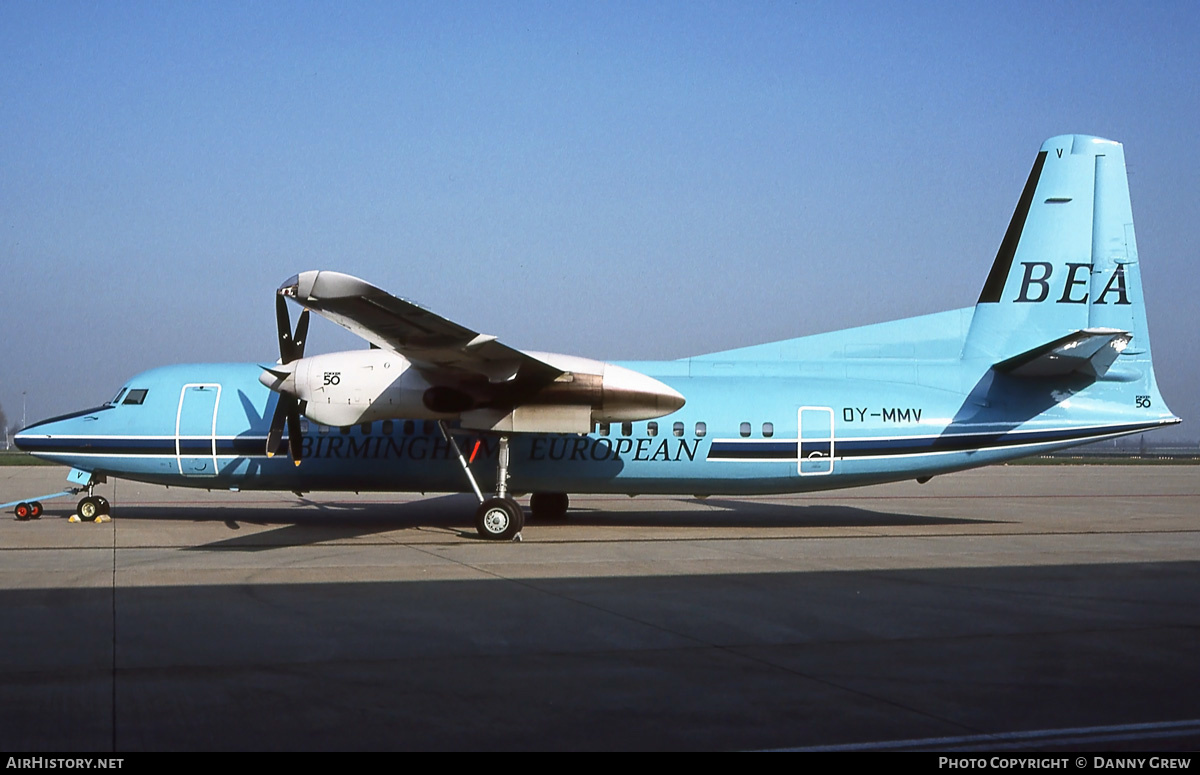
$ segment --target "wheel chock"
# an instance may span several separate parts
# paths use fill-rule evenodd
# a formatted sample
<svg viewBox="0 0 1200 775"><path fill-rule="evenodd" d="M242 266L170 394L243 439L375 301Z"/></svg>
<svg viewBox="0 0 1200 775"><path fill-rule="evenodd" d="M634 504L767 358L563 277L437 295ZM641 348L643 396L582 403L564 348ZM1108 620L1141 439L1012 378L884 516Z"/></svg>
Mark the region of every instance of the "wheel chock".
<svg viewBox="0 0 1200 775"><path fill-rule="evenodd" d="M109 522L111 521L111 517L106 514L99 514L93 519L94 523L99 524Z"/></svg>
<svg viewBox="0 0 1200 775"><path fill-rule="evenodd" d="M72 514L67 521L70 523L81 523L82 521L78 514Z"/></svg>

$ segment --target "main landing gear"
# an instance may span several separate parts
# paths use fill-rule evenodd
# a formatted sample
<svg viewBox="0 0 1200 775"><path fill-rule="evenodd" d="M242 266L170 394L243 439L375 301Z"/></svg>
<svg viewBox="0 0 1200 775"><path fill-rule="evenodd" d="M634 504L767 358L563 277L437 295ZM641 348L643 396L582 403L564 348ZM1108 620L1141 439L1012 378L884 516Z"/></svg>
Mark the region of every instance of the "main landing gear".
<svg viewBox="0 0 1200 775"><path fill-rule="evenodd" d="M551 521L561 521L566 519L569 502L569 496L565 493L538 492L531 495L530 500L530 507L532 515L535 519Z"/></svg>
<svg viewBox="0 0 1200 775"><path fill-rule="evenodd" d="M477 530L484 538L513 539L519 533L524 520L524 514L519 503L510 497L497 497L483 500L476 514ZM547 521L565 521L570 497L565 493L555 493L542 492L532 494L530 498L530 518ZM515 523L516 533L511 532Z"/></svg>
<svg viewBox="0 0 1200 775"><path fill-rule="evenodd" d="M454 451L472 488L480 502L475 515L477 532L484 538L494 540L520 540L520 534L524 524L524 511L518 502L510 496L508 489L508 473L510 456L508 435L500 435L499 442L495 497L484 497L460 449L442 421L438 421L438 427L445 439Z"/></svg>
<svg viewBox="0 0 1200 775"><path fill-rule="evenodd" d="M524 508L509 494L508 484L510 459L509 437L503 434L499 436L496 488L494 497L485 498L476 481L467 461L443 422L439 421L438 426L443 436L454 451L473 490L480 502L475 514L477 531L481 537L492 540L520 540L525 520ZM556 521L565 519L570 499L566 493L534 493L530 500L530 509L534 518Z"/></svg>
<svg viewBox="0 0 1200 775"><path fill-rule="evenodd" d="M506 496L497 496L483 501L476 511L476 530L482 537L494 540L520 540L520 534L524 524L524 512L520 504L513 498Z"/></svg>
<svg viewBox="0 0 1200 775"><path fill-rule="evenodd" d="M520 534L524 524L524 512L520 504L509 494L508 485L510 454L508 435L500 435L499 440L495 497L482 500L476 512L476 527L479 534L485 538L495 540L520 540Z"/></svg>

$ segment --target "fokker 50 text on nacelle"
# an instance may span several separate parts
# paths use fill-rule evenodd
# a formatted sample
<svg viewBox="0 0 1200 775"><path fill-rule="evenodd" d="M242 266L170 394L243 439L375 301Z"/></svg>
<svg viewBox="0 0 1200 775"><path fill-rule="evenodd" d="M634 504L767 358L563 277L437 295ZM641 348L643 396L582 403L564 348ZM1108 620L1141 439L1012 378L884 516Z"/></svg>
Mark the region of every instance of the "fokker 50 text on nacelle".
<svg viewBox="0 0 1200 775"><path fill-rule="evenodd" d="M829 489L932 476L1176 423L1155 384L1122 145L1093 137L1066 134L1042 145L975 307L666 362L612 363L515 349L344 274L308 271L286 281L276 296L281 357L277 364L206 364L171 366L138 374L107 405L29 426L15 437L20 449L73 467L69 480L90 490L78 508L87 517L108 507L89 487L109 476L183 486L306 491L468 491L478 494L477 529L485 538L513 538L523 527L524 512L511 493L529 493L534 517L562 517L570 493L759 494ZM364 337L372 349L304 357L309 309ZM306 308L292 332L285 299Z"/></svg>

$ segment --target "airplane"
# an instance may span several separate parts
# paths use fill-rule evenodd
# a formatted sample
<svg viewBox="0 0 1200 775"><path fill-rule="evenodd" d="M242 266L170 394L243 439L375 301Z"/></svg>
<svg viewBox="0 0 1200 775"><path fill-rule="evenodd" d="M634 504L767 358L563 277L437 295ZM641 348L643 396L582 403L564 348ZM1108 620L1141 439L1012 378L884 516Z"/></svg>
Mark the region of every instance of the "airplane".
<svg viewBox="0 0 1200 775"><path fill-rule="evenodd" d="M519 540L526 516L515 494L530 493L530 512L535 519L562 519L567 513L570 493L741 495L808 492L930 477L1179 423L1160 395L1153 368L1123 149L1117 142L1084 135L1061 135L1042 144L976 303L971 307L669 361L608 363L575 356L516 349L346 274L307 270L285 281L275 296L280 357L276 363L174 365L133 376L106 405L29 425L14 437L20 450L68 466L84 519L107 514L110 504L93 490L110 476L168 485L237 490L474 492L476 530L484 539ZM310 311L321 315L366 339L367 349L305 356ZM287 304L303 307L293 330Z"/></svg>

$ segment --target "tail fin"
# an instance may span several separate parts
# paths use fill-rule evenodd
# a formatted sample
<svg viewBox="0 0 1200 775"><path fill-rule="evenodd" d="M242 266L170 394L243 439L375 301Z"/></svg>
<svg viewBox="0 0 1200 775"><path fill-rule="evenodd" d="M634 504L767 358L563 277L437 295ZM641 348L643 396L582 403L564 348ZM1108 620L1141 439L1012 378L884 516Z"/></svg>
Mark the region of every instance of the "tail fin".
<svg viewBox="0 0 1200 775"><path fill-rule="evenodd" d="M1116 369L1112 377L1132 380L1143 376L1153 384L1149 341L1123 149L1120 143L1084 135L1064 135L1048 139L1041 148L978 301L964 346L963 357L991 359L1002 370L1033 375L1063 373L1063 365L1049 365L1066 344L1104 341L1119 354L1090 356L1088 369Z"/></svg>

